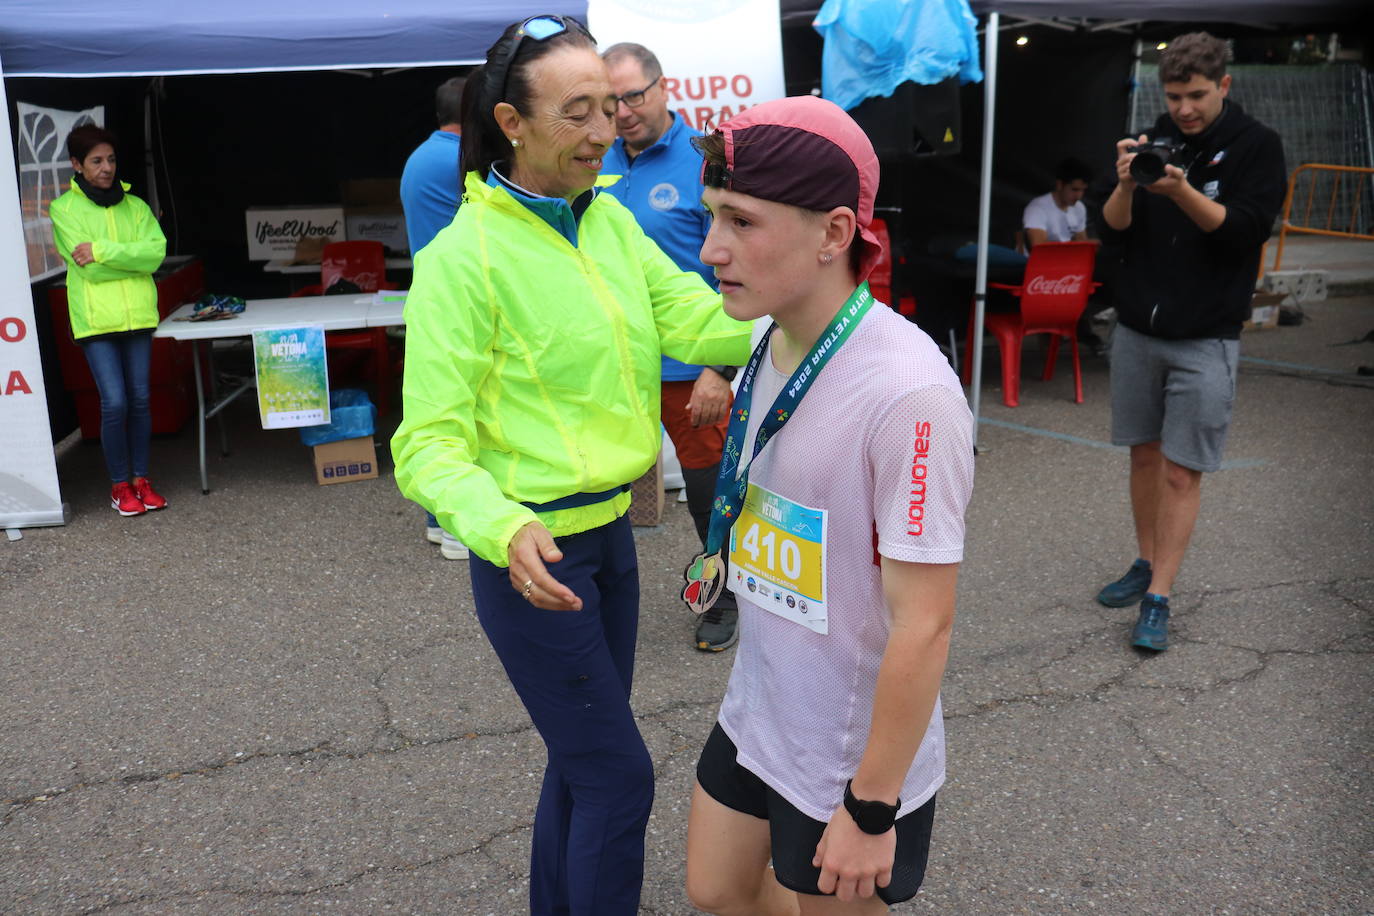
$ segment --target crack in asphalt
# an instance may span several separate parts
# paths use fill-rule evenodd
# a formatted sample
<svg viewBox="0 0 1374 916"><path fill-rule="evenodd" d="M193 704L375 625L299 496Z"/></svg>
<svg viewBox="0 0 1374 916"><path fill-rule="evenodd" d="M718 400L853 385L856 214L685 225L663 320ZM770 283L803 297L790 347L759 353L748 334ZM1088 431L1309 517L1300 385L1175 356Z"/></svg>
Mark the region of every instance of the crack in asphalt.
<svg viewBox="0 0 1374 916"><path fill-rule="evenodd" d="M1125 680L1153 657L1142 653L1133 661L1124 662L1124 667L1113 676L1102 680L1085 690L1073 691L1043 690L988 699L974 705L970 710L945 715L945 721L967 720L1007 706L1083 700L1098 701L1106 691L1120 687L1134 689L1167 691L1194 697L1256 679L1267 669L1270 659L1276 656L1292 656L1371 655L1374 650L1346 649L1344 645L1368 634L1355 633L1335 639L1319 649L1262 649L1219 641L1187 637L1186 621L1170 635L1175 645L1186 643L1234 650L1255 655L1259 663L1238 674L1220 677L1204 686L1188 685L1126 685ZM1181 602L1176 608L1189 614L1198 613L1214 598L1299 586L1314 587L1361 610L1372 610L1340 591L1342 585L1365 585L1374 580L1341 578L1333 580L1297 580L1252 587L1213 589L1201 592L1185 604ZM1027 670L1043 687L1042 674L1054 666L1062 664L1082 652L1094 638L1123 627L1124 623L1111 623L1081 631L1070 639L1076 643L1071 649ZM1016 654L1009 649L977 657L979 663ZM1050 608L1063 608L1067 605L1055 604Z"/></svg>
<svg viewBox="0 0 1374 916"><path fill-rule="evenodd" d="M330 741L325 741L304 749L242 753L220 761L173 769L162 772L146 772L100 780L86 780L66 786L51 788L25 796L0 799L0 805L8 808L0 818L0 830L8 827L15 815L29 808L81 790L172 781L192 776L213 777L246 763L267 760L359 760L470 740L511 737L534 731L533 723L509 728L474 731L427 740L403 739L400 744L370 748L359 752L330 750ZM671 726L665 718L673 713L711 704L706 702L676 701L635 715L636 720L652 721L664 726L679 740L688 741L687 736ZM671 752L670 757L681 752L681 748Z"/></svg>
<svg viewBox="0 0 1374 916"><path fill-rule="evenodd" d="M444 864L472 855L479 855L490 861L495 861L487 852L487 847L492 843L513 834L530 828L531 824L522 824L501 830L459 851L441 854L418 862L393 865L368 866L344 879L300 890L281 890L243 889L228 887L212 887L166 895L147 894L136 897L113 900L95 907L81 910L82 915L106 912L125 906L144 903L162 903L214 894L223 894L250 899L304 898L326 891L347 888L361 880L385 872L402 874Z"/></svg>
<svg viewBox="0 0 1374 916"><path fill-rule="evenodd" d="M1120 720L1136 741L1155 761L1158 765L1177 774L1202 794L1207 800L1212 813L1228 825L1233 831L1244 832L1242 827L1229 816L1224 809L1221 798L1211 789L1179 763L1166 757L1162 751L1154 747L1141 732L1138 722L1132 717L1122 715Z"/></svg>

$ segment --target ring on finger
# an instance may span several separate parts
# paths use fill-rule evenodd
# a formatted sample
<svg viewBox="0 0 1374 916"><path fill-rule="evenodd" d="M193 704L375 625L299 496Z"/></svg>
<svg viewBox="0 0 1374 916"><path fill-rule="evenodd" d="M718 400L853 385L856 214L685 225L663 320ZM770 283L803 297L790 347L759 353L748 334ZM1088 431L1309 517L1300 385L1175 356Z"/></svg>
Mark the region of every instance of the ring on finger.
<svg viewBox="0 0 1374 916"><path fill-rule="evenodd" d="M521 589L522 597L528 599L531 593L533 585L532 579L527 579L524 583Z"/></svg>

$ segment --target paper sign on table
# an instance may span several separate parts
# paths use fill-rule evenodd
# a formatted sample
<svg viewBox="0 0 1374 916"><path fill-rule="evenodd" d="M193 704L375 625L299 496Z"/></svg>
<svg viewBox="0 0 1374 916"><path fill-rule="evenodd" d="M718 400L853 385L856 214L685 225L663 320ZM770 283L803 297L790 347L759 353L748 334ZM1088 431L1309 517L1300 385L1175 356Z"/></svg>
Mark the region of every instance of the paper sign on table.
<svg viewBox="0 0 1374 916"><path fill-rule="evenodd" d="M272 429L318 425L330 422L328 374L322 325L300 327L260 329L253 331L254 358L260 417L264 429Z"/></svg>

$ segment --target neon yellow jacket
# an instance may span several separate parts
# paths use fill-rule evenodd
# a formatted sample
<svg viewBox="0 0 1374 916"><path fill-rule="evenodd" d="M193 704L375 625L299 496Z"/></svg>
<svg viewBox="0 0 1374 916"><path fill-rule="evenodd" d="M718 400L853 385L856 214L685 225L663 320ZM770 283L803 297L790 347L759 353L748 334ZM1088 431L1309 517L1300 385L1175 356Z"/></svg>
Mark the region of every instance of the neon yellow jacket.
<svg viewBox="0 0 1374 916"><path fill-rule="evenodd" d="M121 183L126 192L120 203L104 208L92 202L72 179L70 190L53 201L49 208L56 248L68 265L67 278L68 305L73 338L157 327L159 319L156 287L151 275L163 261L166 251L166 238L145 201L127 193L130 185ZM71 258L72 249L84 242L92 242L93 263L79 267Z"/></svg>
<svg viewBox="0 0 1374 916"><path fill-rule="evenodd" d="M748 360L750 325L725 316L718 297L697 274L682 272L639 228L631 213L609 195L599 194L579 220L576 247L504 189L490 187L470 172L457 218L417 254L415 280L404 307L407 327L403 394L404 419L391 441L397 482L404 495L434 513L444 527L490 563L508 566L507 546L517 530L537 517L523 502L541 504L573 494L601 492L635 480L653 464L660 446L660 352L691 363L740 365ZM613 521L628 509L629 493L589 506L541 513L538 517L556 537L585 531Z"/></svg>

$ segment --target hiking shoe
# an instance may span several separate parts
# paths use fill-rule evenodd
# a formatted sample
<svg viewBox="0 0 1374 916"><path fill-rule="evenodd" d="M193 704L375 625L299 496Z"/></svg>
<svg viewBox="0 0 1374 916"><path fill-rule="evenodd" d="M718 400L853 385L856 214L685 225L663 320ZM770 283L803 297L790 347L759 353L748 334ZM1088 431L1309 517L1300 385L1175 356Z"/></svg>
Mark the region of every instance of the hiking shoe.
<svg viewBox="0 0 1374 916"><path fill-rule="evenodd" d="M431 526L427 524L425 530L425 535L427 542L435 544L442 544L445 533L442 527L436 524Z"/></svg>
<svg viewBox="0 0 1374 916"><path fill-rule="evenodd" d="M1125 607L1140 602L1145 596L1152 579L1152 571L1150 562L1138 558L1121 578L1103 588L1096 597L1097 602L1109 607Z"/></svg>
<svg viewBox="0 0 1374 916"><path fill-rule="evenodd" d="M440 549L442 555L445 559L454 560L467 559L470 554L469 549L447 531L443 531L441 540Z"/></svg>
<svg viewBox="0 0 1374 916"><path fill-rule="evenodd" d="M1153 594L1147 594L1141 602L1139 616L1132 632L1131 645L1158 652L1166 651L1168 647L1167 625L1169 614L1168 598Z"/></svg>
<svg viewBox="0 0 1374 916"><path fill-rule="evenodd" d="M738 608L715 606L702 614L695 633L696 646L700 651L720 652L736 644L738 637L737 625L738 619Z"/></svg>
<svg viewBox="0 0 1374 916"><path fill-rule="evenodd" d="M118 511L121 516L129 517L143 514L148 510L136 494L133 487L127 482L121 482L113 485L111 493L111 506Z"/></svg>
<svg viewBox="0 0 1374 916"><path fill-rule="evenodd" d="M155 491L146 477L136 477L132 482L132 487L135 495L143 505L145 509L149 511L163 509L168 505L167 500Z"/></svg>

